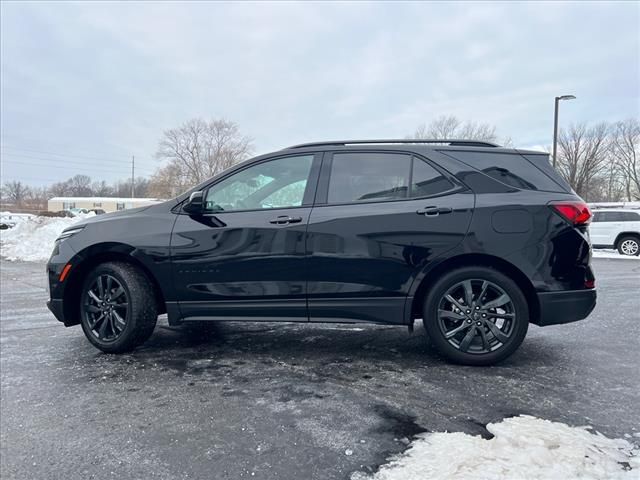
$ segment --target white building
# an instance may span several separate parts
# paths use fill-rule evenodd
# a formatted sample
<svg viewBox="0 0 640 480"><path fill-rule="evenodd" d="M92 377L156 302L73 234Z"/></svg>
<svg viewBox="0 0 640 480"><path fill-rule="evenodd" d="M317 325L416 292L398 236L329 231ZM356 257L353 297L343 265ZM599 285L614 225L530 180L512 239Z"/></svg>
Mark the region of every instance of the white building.
<svg viewBox="0 0 640 480"><path fill-rule="evenodd" d="M151 198L131 198L109 197L54 197L48 200L48 211L56 212L73 208L96 209L101 209L107 212L112 212L125 209L144 206L161 202L163 200Z"/></svg>

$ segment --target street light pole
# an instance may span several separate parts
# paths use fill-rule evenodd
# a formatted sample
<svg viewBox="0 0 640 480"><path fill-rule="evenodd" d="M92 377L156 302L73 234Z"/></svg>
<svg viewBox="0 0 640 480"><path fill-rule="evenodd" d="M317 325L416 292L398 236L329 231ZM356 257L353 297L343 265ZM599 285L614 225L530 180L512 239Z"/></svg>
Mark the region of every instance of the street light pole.
<svg viewBox="0 0 640 480"><path fill-rule="evenodd" d="M553 166L555 169L557 162L557 142L558 124L558 120L559 100L571 100L577 98L572 95L564 95L555 97L554 114L554 123L553 146L553 152L552 156Z"/></svg>

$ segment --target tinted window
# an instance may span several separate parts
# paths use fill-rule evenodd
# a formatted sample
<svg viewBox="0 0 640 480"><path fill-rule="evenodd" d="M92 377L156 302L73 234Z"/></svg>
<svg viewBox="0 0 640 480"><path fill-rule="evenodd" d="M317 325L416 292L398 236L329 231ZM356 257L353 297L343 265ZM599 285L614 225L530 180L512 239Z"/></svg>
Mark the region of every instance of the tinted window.
<svg viewBox="0 0 640 480"><path fill-rule="evenodd" d="M622 221L640 221L640 214L636 212L620 212L622 216Z"/></svg>
<svg viewBox="0 0 640 480"><path fill-rule="evenodd" d="M211 187L207 192L205 208L209 211L226 211L280 208L300 206L303 200L305 190L313 159L313 154L304 156L288 157L274 160L254 165L228 177Z"/></svg>
<svg viewBox="0 0 640 480"><path fill-rule="evenodd" d="M600 222L604 221L603 218L603 212L594 212L593 215L593 222Z"/></svg>
<svg viewBox="0 0 640 480"><path fill-rule="evenodd" d="M414 157L413 162L412 183L410 197L420 197L434 195L442 193L452 189L453 185L449 180L429 164L419 159Z"/></svg>
<svg viewBox="0 0 640 480"><path fill-rule="evenodd" d="M602 219L598 221L609 222L613 222L636 221L640 221L640 215L635 212L627 212L610 211L606 212L598 212Z"/></svg>
<svg viewBox="0 0 640 480"><path fill-rule="evenodd" d="M539 169L519 154L511 153L478 152L472 151L448 151L441 153L446 153L502 183L520 189L562 192L565 190Z"/></svg>
<svg viewBox="0 0 640 480"><path fill-rule="evenodd" d="M406 198L411 164L411 159L409 155L387 153L334 153L328 189L328 203L345 203Z"/></svg>

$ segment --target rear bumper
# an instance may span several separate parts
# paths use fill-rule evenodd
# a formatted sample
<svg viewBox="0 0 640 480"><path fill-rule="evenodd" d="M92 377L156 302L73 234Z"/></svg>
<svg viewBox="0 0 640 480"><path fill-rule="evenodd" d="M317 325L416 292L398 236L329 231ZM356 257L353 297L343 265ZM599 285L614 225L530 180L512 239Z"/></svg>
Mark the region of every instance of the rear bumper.
<svg viewBox="0 0 640 480"><path fill-rule="evenodd" d="M563 291L557 292L542 292L538 293L538 297L540 308L540 318L537 324L543 326L568 323L578 321L584 319L591 313L595 306L597 296L595 288L586 290Z"/></svg>

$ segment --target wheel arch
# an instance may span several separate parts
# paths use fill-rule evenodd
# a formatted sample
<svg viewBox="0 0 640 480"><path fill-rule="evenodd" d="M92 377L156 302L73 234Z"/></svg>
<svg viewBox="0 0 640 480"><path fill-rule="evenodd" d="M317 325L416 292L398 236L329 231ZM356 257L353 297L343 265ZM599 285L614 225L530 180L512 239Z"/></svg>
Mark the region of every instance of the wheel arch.
<svg viewBox="0 0 640 480"><path fill-rule="evenodd" d="M80 324L80 297L83 283L86 277L97 265L108 262L118 262L127 263L141 270L152 285L156 299L159 314L166 313L166 306L165 295L159 283L148 266L140 255L136 255L136 248L124 244L109 242L110 243L96 244L91 246L77 254L70 262L73 266L67 279L67 284L64 290L63 298L65 325L68 326Z"/></svg>
<svg viewBox="0 0 640 480"><path fill-rule="evenodd" d="M470 266L481 266L495 269L508 276L519 286L526 298L529 309L529 319L531 323L538 323L540 316L540 304L534 286L526 275L518 268L502 258L486 254L463 254L446 259L441 262L430 270L421 281L413 296L410 313L409 321L412 322L416 318L422 318L422 307L426 293L431 285L446 272L458 268Z"/></svg>
<svg viewBox="0 0 640 480"><path fill-rule="evenodd" d="M626 231L618 234L614 242L614 248L618 248L619 243L622 238L630 236L640 240L640 232L632 231Z"/></svg>

